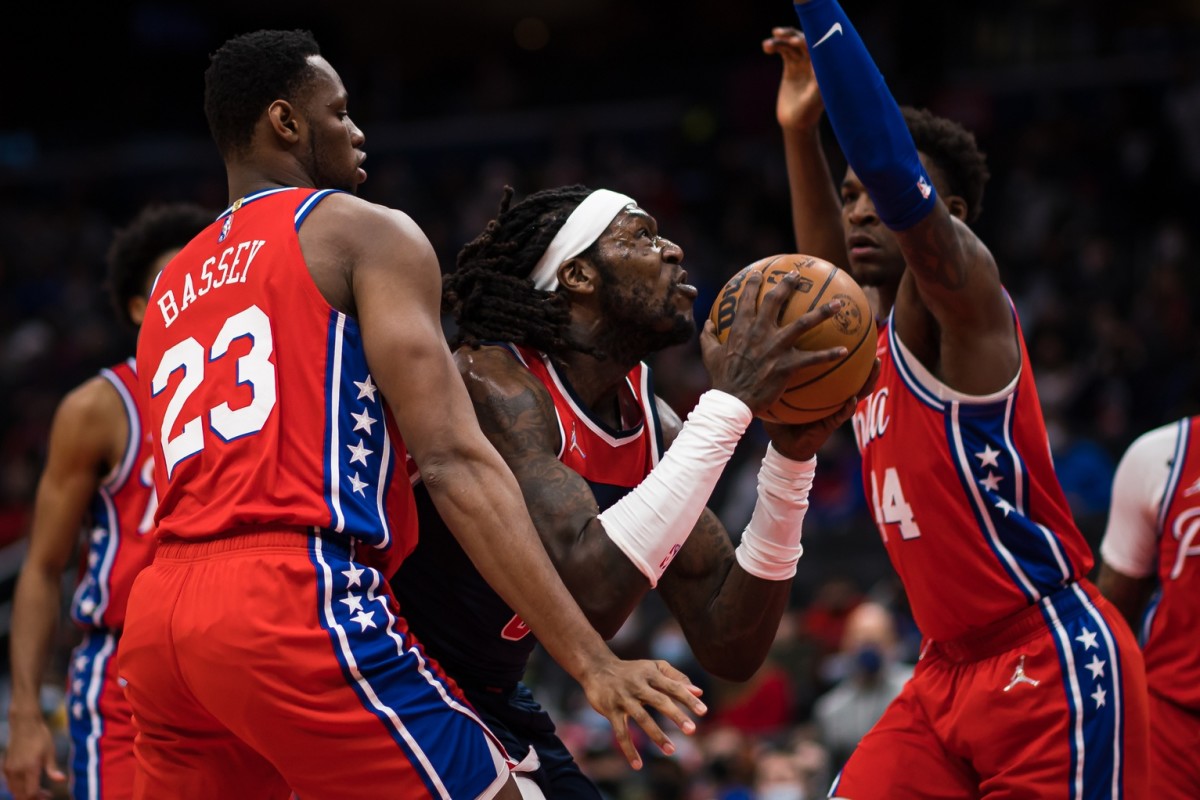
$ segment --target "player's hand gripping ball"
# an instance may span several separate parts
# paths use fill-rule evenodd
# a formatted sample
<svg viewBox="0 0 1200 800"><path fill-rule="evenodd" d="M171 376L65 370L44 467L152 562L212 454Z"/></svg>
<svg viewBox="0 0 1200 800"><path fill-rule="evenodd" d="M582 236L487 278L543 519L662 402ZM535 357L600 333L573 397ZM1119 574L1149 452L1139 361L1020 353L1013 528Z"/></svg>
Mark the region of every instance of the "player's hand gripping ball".
<svg viewBox="0 0 1200 800"><path fill-rule="evenodd" d="M801 349L819 350L840 346L846 347L848 353L842 360L799 368L780 397L767 411L758 416L768 421L791 424L812 422L834 413L863 386L869 375L876 356L877 329L868 299L860 286L847 272L824 260L803 254L780 254L761 259L745 267L732 277L721 290L709 314L722 344L727 337L737 304L741 302L746 278L753 269L763 273L756 304L790 271L800 274L796 289L781 315L780 324L785 323L835 299L843 299L844 305L836 314L803 334L795 345Z"/></svg>

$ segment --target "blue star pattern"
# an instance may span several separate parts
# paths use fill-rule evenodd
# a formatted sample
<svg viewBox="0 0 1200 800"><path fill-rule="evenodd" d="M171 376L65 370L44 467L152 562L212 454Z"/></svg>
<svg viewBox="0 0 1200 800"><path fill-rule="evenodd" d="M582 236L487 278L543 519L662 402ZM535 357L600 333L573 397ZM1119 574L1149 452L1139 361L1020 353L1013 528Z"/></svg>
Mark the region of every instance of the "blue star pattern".
<svg viewBox="0 0 1200 800"><path fill-rule="evenodd" d="M426 659L421 649L410 638L381 572L350 559L351 543L349 536L319 531L311 538L310 557L317 575L320 622L328 634L347 684L354 689L363 707L377 716L392 738L406 754L431 798L479 797L496 778L482 722L450 686L447 678Z"/></svg>
<svg viewBox="0 0 1200 800"><path fill-rule="evenodd" d="M1027 505L1029 492L1027 471L1013 440L1011 429L1016 392L993 404L973 405L951 402L947 404L946 431L963 487L972 504L983 535L999 561L1030 602L1038 601L1062 587L1072 576L1070 564L1058 536L1029 517Z"/></svg>
<svg viewBox="0 0 1200 800"><path fill-rule="evenodd" d="M1098 796L1120 798L1122 763L1122 731L1124 716L1119 654L1107 622L1087 594L1076 584L1043 599L1041 603L1044 616L1054 635L1066 687L1071 718L1072 799Z"/></svg>
<svg viewBox="0 0 1200 800"><path fill-rule="evenodd" d="M374 547L384 549L390 546L392 534L387 502L395 455L387 424L387 413L383 398L368 371L359 333L353 320L340 313L331 317L327 379L330 427L326 434L326 488L332 530L349 534Z"/></svg>
<svg viewBox="0 0 1200 800"><path fill-rule="evenodd" d="M72 743L72 772L75 778L74 797L99 797L101 788L100 759L100 744L105 731L104 718L100 710L100 699L104 688L105 676L116 649L117 637L110 632L88 631L73 652L70 667L69 691L66 700L69 727Z"/></svg>

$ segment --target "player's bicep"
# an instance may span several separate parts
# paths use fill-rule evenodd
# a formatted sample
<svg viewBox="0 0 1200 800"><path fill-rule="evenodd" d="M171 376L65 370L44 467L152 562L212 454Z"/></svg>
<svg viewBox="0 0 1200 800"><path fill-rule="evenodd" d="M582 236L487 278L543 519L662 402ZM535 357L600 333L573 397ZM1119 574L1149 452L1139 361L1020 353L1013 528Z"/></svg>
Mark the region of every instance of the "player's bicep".
<svg viewBox="0 0 1200 800"><path fill-rule="evenodd" d="M390 406L407 447L423 470L437 455L469 441L478 430L460 424L471 415L470 402L455 369L441 326L440 313L441 274L431 244L410 219L397 214L370 248L364 250L354 272L353 295L366 356L373 377Z"/></svg>
<svg viewBox="0 0 1200 800"><path fill-rule="evenodd" d="M907 267L911 271L924 304L942 328L948 331L968 330L974 334L995 330L1006 333L1012 330L1011 311L1004 297L998 269L989 250L966 225L939 205L934 211L912 228L897 233Z"/></svg>
<svg viewBox="0 0 1200 800"><path fill-rule="evenodd" d="M77 542L84 517L104 475L112 466L112 438L119 434L124 412L120 399L111 387L98 379L74 391L64 399L57 410L51 427L46 464L39 480L35 501L28 559L57 574L64 569Z"/></svg>
<svg viewBox="0 0 1200 800"><path fill-rule="evenodd" d="M600 511L585 479L557 459L562 437L552 402L544 387L508 356L494 351L460 351L456 358L482 430L506 462L516 478L534 524L554 561L559 564L579 538L581 531Z"/></svg>

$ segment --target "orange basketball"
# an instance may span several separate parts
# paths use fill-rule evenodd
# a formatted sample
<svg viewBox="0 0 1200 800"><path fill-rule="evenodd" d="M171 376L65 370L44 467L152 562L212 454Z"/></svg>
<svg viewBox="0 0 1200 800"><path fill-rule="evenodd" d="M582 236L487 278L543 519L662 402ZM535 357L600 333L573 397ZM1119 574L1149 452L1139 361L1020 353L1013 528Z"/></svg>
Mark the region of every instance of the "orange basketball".
<svg viewBox="0 0 1200 800"><path fill-rule="evenodd" d="M814 421L834 412L863 385L869 375L875 358L877 333L873 315L866 295L849 273L822 259L802 254L780 254L761 259L745 267L732 277L721 290L710 312L719 340L725 341L748 275L753 269L763 273L757 304L789 272L798 272L801 278L781 317L781 323L795 319L822 304L840 298L846 303L838 313L802 335L795 346L805 350L820 350L840 346L846 347L849 353L840 361L828 362L799 369L775 404L758 416L768 421L794 424Z"/></svg>

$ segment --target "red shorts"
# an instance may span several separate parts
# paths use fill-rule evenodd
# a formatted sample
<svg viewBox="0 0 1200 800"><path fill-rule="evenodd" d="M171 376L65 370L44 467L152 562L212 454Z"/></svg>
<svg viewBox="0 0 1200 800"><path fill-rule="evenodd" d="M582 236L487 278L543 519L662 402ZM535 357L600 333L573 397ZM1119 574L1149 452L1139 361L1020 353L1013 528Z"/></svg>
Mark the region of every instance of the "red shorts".
<svg viewBox="0 0 1200 800"><path fill-rule="evenodd" d="M210 543L163 542L152 564L140 573L132 588L119 665L138 729L136 798L288 798L293 792L305 800L369 798L490 798L509 779L505 754L453 684L427 658L406 629L384 575L351 559L345 537L327 533L261 532L229 534Z"/></svg>
<svg viewBox="0 0 1200 800"><path fill-rule="evenodd" d="M69 773L71 796L75 798L103 798L107 800L124 800L133 796L135 765L133 749L135 732L129 706L117 676L118 634L104 630L92 630L85 633L81 643L72 651L66 700L67 717L71 743L71 763Z"/></svg>
<svg viewBox="0 0 1200 800"><path fill-rule="evenodd" d="M1150 738L1151 762L1150 796L1156 800L1195 800L1200 797L1200 712L1183 708L1162 698L1151 691L1149 697L1151 728Z"/></svg>
<svg viewBox="0 0 1200 800"><path fill-rule="evenodd" d="M1148 730L1144 665L1141 652L1127 624L1089 582L1070 585L1013 617L954 641L928 644L911 680L855 750L831 789L830 796L855 800L924 800L976 798L1024 798L1082 800L1148 797Z"/></svg>

